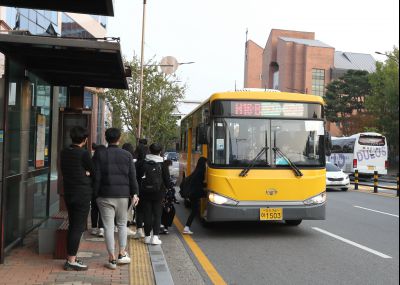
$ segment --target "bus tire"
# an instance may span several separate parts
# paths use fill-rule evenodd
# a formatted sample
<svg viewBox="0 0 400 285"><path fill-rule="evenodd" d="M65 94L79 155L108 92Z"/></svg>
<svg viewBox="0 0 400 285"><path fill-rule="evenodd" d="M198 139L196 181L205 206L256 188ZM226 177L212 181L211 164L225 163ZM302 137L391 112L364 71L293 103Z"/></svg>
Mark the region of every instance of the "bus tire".
<svg viewBox="0 0 400 285"><path fill-rule="evenodd" d="M297 226L301 224L302 220L285 220L285 223L290 226Z"/></svg>

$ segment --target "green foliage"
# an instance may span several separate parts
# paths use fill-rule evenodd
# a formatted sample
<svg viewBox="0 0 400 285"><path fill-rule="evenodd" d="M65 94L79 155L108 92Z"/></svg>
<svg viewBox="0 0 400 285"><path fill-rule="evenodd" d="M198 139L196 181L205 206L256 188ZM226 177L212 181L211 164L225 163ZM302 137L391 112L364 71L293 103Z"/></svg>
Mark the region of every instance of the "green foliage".
<svg viewBox="0 0 400 285"><path fill-rule="evenodd" d="M365 126L356 126L352 124L354 115L358 112L363 112L365 99L371 92L371 86L369 82L368 72L362 71L348 70L343 76L327 85L327 90L324 98L326 103L325 108L325 112L327 120L332 122L336 122L341 124L344 135L349 135L355 132L361 131Z"/></svg>
<svg viewBox="0 0 400 285"><path fill-rule="evenodd" d="M148 139L150 143L155 142L162 144L165 148L176 140L177 126L177 117L172 116L178 101L184 97L186 87L178 85L177 80L174 76L166 77L163 73L159 72L155 62L151 61L145 65L144 70L143 102L142 107L142 137ZM140 60L136 57L130 62L124 64L131 67L133 80L129 81L129 90L120 90L112 89L101 95L111 103L113 110L113 126L124 128L129 134L124 137L127 142L136 143L131 140L136 140L137 136L139 112L140 70Z"/></svg>
<svg viewBox="0 0 400 285"><path fill-rule="evenodd" d="M366 106L370 112L376 117L378 131L387 137L392 155L399 155L399 49L395 47L393 51L387 54L388 56L387 60L383 63L378 61L376 67L376 72L369 76L369 80L372 87L372 95L367 98L366 102Z"/></svg>

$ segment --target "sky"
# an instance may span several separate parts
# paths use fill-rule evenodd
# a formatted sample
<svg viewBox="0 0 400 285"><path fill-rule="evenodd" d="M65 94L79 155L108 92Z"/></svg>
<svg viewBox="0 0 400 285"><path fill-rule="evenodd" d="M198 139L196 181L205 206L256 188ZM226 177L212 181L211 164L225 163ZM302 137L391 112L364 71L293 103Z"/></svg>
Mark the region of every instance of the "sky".
<svg viewBox="0 0 400 285"><path fill-rule="evenodd" d="M159 63L164 56L174 56L180 62L196 62L190 65L181 65L176 73L180 81L187 84L186 100L202 101L216 92L234 90L236 85L239 90L243 87L246 32L248 28L248 38L264 48L271 29L282 29L315 32L316 39L334 47L338 51L358 52L371 54L378 60L384 60L384 56L375 55L375 51L385 52L392 50L393 46L399 46L399 0L337 0L333 1L321 0L192 0L147 0L145 43L144 55L146 60L153 59ZM143 0L114 0L115 16L108 19L108 35L120 37L123 55L130 59L134 54L140 58Z"/></svg>

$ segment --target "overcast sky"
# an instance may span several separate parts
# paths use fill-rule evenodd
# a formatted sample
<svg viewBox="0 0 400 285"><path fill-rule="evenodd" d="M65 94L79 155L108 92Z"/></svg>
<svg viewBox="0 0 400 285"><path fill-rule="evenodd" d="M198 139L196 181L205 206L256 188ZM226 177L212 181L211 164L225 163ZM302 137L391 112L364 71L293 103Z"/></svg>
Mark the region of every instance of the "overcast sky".
<svg viewBox="0 0 400 285"><path fill-rule="evenodd" d="M188 87L186 98L192 100L204 100L214 92L234 90L236 80L238 89L243 87L245 34L247 27L249 31L249 38L264 48L271 29L282 29L315 32L317 39L334 47L338 50L373 54L377 51L391 51L394 45L399 46L399 0L337 0L333 1L319 0L203 0L147 0L145 55L146 60L153 58L159 61L165 56L174 56L181 62L195 61L195 64L180 66L177 74L182 81L187 83ZM108 35L121 37L122 52L130 59L134 54L140 56L141 33L143 0L114 0L115 17L108 20ZM383 60L381 56L374 55L379 60Z"/></svg>

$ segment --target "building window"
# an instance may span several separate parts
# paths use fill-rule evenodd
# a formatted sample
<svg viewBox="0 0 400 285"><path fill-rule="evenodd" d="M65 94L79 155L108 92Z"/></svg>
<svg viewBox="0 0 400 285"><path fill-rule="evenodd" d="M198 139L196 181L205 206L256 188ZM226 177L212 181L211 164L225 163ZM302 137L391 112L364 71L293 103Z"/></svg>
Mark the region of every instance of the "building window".
<svg viewBox="0 0 400 285"><path fill-rule="evenodd" d="M322 96L324 95L325 85L325 70L321 69L313 69L312 72L312 94L315 95Z"/></svg>
<svg viewBox="0 0 400 285"><path fill-rule="evenodd" d="M87 109L92 109L93 103L93 94L90 92L85 90L84 93L84 108Z"/></svg>

